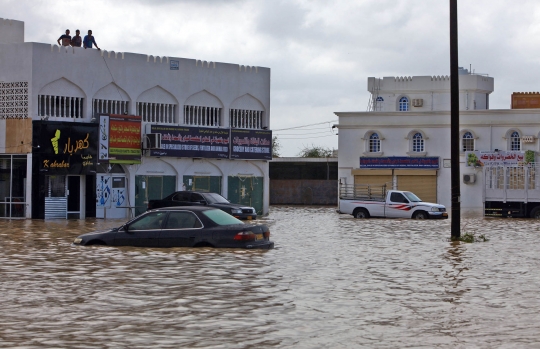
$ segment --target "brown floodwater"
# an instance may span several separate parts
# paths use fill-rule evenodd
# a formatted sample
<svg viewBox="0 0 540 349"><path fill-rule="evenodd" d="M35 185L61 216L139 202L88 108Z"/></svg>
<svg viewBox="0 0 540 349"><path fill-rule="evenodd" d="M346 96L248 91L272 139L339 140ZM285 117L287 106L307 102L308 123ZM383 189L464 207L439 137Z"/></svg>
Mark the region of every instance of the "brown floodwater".
<svg viewBox="0 0 540 349"><path fill-rule="evenodd" d="M82 233L120 225L121 221L92 219L63 221L24 220L0 221L0 348L540 348L540 222L536 220L483 218L480 214L463 214L461 221L464 232L486 235L489 241L470 244L450 242L450 221L425 221L377 219L361 220L335 213L334 207L272 206L269 216L258 221L269 225L276 248L269 251L222 249L81 247L72 245L73 238Z"/></svg>

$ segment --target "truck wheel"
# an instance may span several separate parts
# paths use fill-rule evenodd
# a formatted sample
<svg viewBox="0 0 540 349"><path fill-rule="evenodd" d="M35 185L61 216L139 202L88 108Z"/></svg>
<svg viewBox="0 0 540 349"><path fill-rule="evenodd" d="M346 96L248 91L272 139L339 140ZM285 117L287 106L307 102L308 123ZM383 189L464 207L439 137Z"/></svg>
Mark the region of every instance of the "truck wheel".
<svg viewBox="0 0 540 349"><path fill-rule="evenodd" d="M367 210L362 208L358 209L356 209L353 214L354 217L360 219L365 218L369 218L369 214Z"/></svg>
<svg viewBox="0 0 540 349"><path fill-rule="evenodd" d="M530 214L530 218L536 219L540 219L540 206L538 206L536 207L532 210Z"/></svg>
<svg viewBox="0 0 540 349"><path fill-rule="evenodd" d="M418 211L413 215L413 219L422 220L427 219L427 213L423 211Z"/></svg>

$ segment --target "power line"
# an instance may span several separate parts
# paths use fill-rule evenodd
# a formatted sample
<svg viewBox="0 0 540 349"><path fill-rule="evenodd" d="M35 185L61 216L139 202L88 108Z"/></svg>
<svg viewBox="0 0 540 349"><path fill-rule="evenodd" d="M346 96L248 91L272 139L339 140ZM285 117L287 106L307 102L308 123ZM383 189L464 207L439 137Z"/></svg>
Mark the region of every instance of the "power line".
<svg viewBox="0 0 540 349"><path fill-rule="evenodd" d="M339 121L337 120L329 120L331 121L322 122L318 123L310 124L299 126L287 128L281 129L277 129L273 130L274 132L278 131L282 131L294 129L302 128L310 126L320 125L335 122Z"/></svg>
<svg viewBox="0 0 540 349"><path fill-rule="evenodd" d="M285 140L289 139L293 140L302 139L306 139L321 138L333 136L335 136L335 134L333 135L322 136L306 137L298 137L286 138L280 137L279 140Z"/></svg>

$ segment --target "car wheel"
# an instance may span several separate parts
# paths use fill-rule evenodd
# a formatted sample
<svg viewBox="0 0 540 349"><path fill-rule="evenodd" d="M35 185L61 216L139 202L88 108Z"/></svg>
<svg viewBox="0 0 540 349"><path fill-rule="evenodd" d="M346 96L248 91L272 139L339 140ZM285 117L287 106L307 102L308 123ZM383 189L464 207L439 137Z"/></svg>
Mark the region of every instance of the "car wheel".
<svg viewBox="0 0 540 349"><path fill-rule="evenodd" d="M369 214L367 210L362 208L358 209L356 209L353 214L354 217L358 219L367 218L369 218Z"/></svg>
<svg viewBox="0 0 540 349"><path fill-rule="evenodd" d="M427 219L427 213L423 211L418 211L414 214L413 219L422 220Z"/></svg>
<svg viewBox="0 0 540 349"><path fill-rule="evenodd" d="M536 219L540 219L540 206L538 207L536 207L531 211L530 218Z"/></svg>

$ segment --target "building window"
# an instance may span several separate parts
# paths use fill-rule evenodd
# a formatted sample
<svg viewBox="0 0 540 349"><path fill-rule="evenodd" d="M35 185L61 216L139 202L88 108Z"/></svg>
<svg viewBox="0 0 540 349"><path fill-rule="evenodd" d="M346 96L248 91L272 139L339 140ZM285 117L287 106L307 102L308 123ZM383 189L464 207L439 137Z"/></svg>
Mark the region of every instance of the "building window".
<svg viewBox="0 0 540 349"><path fill-rule="evenodd" d="M369 138L369 152L373 153L378 152L380 152L381 145L379 135L376 133L372 133Z"/></svg>
<svg viewBox="0 0 540 349"><path fill-rule="evenodd" d="M406 97L401 97L399 101L399 111L408 111L409 109L409 99Z"/></svg>
<svg viewBox="0 0 540 349"><path fill-rule="evenodd" d="M0 155L0 218L13 218L15 217L22 218L26 216L26 197L27 163L27 157L19 155Z"/></svg>
<svg viewBox="0 0 540 349"><path fill-rule="evenodd" d="M462 151L474 151L474 137L471 132L465 132L462 137Z"/></svg>
<svg viewBox="0 0 540 349"><path fill-rule="evenodd" d="M15 118L28 118L28 82L0 82L0 119Z"/></svg>
<svg viewBox="0 0 540 349"><path fill-rule="evenodd" d="M261 129L264 127L263 120L263 111L252 110L236 109L230 109L230 126L235 128L256 129Z"/></svg>
<svg viewBox="0 0 540 349"><path fill-rule="evenodd" d="M214 107L196 106L184 105L184 125L203 126L221 126L221 112L222 108Z"/></svg>
<svg viewBox="0 0 540 349"><path fill-rule="evenodd" d="M143 122L163 123L174 124L175 104L156 103L146 102L138 102L136 106L137 114L142 117Z"/></svg>
<svg viewBox="0 0 540 349"><path fill-rule="evenodd" d="M52 117L75 118L83 118L83 103L84 99L79 97L60 96L44 95L38 95L38 117Z"/></svg>
<svg viewBox="0 0 540 349"><path fill-rule="evenodd" d="M379 95L376 99L375 104L375 111L381 111L382 109L382 105L384 101L384 98L380 96Z"/></svg>
<svg viewBox="0 0 540 349"><path fill-rule="evenodd" d="M129 109L129 102L127 101L112 100L98 99L93 99L92 108L92 115L97 118L102 114L127 114Z"/></svg>
<svg viewBox="0 0 540 349"><path fill-rule="evenodd" d="M415 152L424 152L424 141L423 137L421 133L416 133L413 135L412 142L412 151Z"/></svg>
<svg viewBox="0 0 540 349"><path fill-rule="evenodd" d="M517 131L513 131L510 137L510 150L513 151L521 151L521 140L520 135Z"/></svg>

